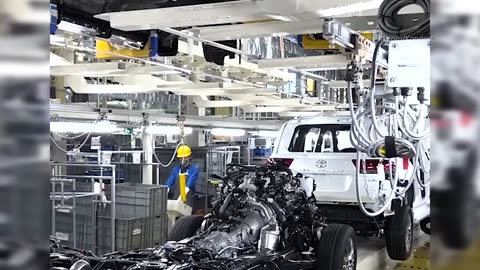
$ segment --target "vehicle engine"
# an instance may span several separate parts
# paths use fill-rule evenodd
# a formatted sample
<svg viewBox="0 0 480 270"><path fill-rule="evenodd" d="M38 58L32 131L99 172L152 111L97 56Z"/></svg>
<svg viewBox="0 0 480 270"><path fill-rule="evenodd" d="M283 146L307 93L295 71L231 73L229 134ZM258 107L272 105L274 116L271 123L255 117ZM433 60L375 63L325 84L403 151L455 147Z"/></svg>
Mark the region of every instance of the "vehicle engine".
<svg viewBox="0 0 480 270"><path fill-rule="evenodd" d="M307 242L312 239L302 239L309 234L300 234L299 228L302 224L310 227L314 220L321 221L321 218L315 219L314 215L316 209L313 197L308 198L306 193L300 186L300 176L293 176L289 170L278 166L271 166L251 172L244 168L230 175L230 182L221 187L220 195L211 217L207 218L206 222L209 226L205 232L207 236L195 242L195 246L209 250L214 256L232 258L249 250L256 250L260 252L273 252L284 246L285 243L281 243L281 238L292 240L292 244L300 242ZM295 225L287 231L290 223ZM294 241L298 237L302 238ZM320 226L321 223L315 225Z"/></svg>
<svg viewBox="0 0 480 270"><path fill-rule="evenodd" d="M312 247L315 247L321 230L325 226L325 219L318 214L314 197L304 191L301 175L294 175L285 165L273 163L267 166L257 167L248 167L240 165L231 165L226 176L218 181L216 202L211 213L206 216L196 234L184 239L173 239L162 246L140 251L133 251L127 254L116 253L97 257L69 254L68 263L74 255L89 263L94 270L119 269L139 270L156 269L249 269L260 263L265 265L291 263L297 260L314 263ZM60 256L56 253L55 259L59 260Z"/></svg>

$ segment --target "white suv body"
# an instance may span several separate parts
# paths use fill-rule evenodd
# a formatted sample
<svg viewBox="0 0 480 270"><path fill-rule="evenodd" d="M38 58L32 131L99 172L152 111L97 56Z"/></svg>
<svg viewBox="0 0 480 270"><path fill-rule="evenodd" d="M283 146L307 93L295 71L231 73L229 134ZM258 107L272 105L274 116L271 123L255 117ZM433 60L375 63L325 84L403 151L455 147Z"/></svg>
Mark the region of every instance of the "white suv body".
<svg viewBox="0 0 480 270"><path fill-rule="evenodd" d="M331 205L350 205L359 208L356 193L356 160L357 154L350 141L350 134L351 118L347 116L330 115L295 119L285 123L281 129L271 158L275 160L282 160L289 165L290 170L313 178L316 186L314 195L318 203L326 206ZM386 177L382 175L382 170L378 171L377 166L381 159L367 158L366 163L362 166L365 173L360 173L360 195L366 208L375 211L383 206L392 189L390 180L388 180L389 166L387 161L383 161ZM430 188L423 189L414 178L413 191L414 200L411 204L414 216L414 221L418 222L430 215ZM395 164L392 169L399 170L399 179L409 179L413 172L413 165L411 161L398 158L391 162ZM423 182L429 182L429 167L427 171L423 171ZM429 152L424 152L421 158L430 161ZM334 145L324 145L329 142L324 137L331 137ZM424 141L424 149L430 150L429 141ZM383 216L388 216L395 213L388 209Z"/></svg>

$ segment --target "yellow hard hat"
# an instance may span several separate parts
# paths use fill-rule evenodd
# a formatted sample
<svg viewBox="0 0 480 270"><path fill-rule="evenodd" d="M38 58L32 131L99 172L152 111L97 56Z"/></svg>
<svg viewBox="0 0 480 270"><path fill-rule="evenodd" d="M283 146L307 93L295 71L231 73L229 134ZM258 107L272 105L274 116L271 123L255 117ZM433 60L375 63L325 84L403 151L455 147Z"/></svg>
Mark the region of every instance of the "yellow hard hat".
<svg viewBox="0 0 480 270"><path fill-rule="evenodd" d="M177 151L177 158L182 158L189 157L191 154L192 153L190 147L187 146L187 145L183 145L179 147Z"/></svg>

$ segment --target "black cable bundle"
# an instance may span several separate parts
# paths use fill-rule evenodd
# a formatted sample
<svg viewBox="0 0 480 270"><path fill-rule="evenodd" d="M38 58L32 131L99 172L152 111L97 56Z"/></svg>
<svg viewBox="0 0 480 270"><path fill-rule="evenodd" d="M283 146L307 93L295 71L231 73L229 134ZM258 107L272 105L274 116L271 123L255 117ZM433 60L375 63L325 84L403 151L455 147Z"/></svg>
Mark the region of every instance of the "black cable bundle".
<svg viewBox="0 0 480 270"><path fill-rule="evenodd" d="M430 35L430 0L384 0L380 6L377 17L380 30L388 37L395 37L410 38L414 37L419 38L419 37L428 38ZM400 10L409 5L419 5L424 11L424 17L416 22L412 26L411 22L407 25L400 25L397 19L398 14Z"/></svg>

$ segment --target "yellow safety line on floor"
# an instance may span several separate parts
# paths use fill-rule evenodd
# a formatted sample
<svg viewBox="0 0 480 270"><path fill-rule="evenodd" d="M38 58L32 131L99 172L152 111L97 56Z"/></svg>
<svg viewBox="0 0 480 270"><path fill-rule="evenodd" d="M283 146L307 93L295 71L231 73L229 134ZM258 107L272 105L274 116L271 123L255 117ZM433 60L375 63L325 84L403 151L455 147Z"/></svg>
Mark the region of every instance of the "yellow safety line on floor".
<svg viewBox="0 0 480 270"><path fill-rule="evenodd" d="M407 260L403 262L398 264L393 268L396 270L404 270L408 269L415 270L429 270L430 268L430 244L428 243L423 246L416 249L414 252L413 256Z"/></svg>
<svg viewBox="0 0 480 270"><path fill-rule="evenodd" d="M435 270L469 270L480 269L480 241L477 241L472 247L448 260L450 261L444 265L440 265L437 267L435 267Z"/></svg>

